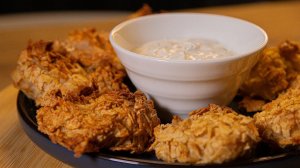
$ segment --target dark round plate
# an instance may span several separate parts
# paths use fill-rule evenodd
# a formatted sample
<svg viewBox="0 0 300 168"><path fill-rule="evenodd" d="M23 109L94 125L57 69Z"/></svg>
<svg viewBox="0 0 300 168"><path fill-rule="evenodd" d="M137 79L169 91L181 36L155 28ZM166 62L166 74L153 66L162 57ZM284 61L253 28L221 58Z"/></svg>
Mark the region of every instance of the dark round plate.
<svg viewBox="0 0 300 168"><path fill-rule="evenodd" d="M300 151L275 151L271 149L265 144L260 144L257 149L256 152L252 158L242 159L228 163L217 165L192 165L176 163L168 163L157 160L153 153L149 153L138 155L132 155L128 153L114 153L107 151L102 151L98 153L85 154L78 158L75 158L73 152L69 151L65 148L57 144L53 144L47 136L38 131L36 119L36 107L34 101L28 98L25 94L20 91L18 95L17 102L18 113L20 122L26 134L36 145L49 154L59 160L74 167L103 167L107 168L124 167L128 168L147 167L199 167L203 168L212 167L235 167L254 168L270 167L274 168L285 167L299 167L300 161Z"/></svg>

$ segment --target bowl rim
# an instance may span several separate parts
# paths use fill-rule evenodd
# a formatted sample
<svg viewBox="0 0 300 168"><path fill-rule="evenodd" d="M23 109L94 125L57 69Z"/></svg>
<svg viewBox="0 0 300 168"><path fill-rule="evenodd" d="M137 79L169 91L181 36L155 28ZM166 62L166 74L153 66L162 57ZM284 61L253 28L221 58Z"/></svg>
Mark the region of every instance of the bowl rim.
<svg viewBox="0 0 300 168"><path fill-rule="evenodd" d="M199 64L203 63L207 64L214 63L219 63L237 60L245 57L250 56L263 49L266 45L268 41L268 36L264 29L263 29L259 26L253 23L239 18L223 15L214 14L206 13L178 12L175 12L171 13L166 13L154 14L140 17L124 21L114 27L110 32L109 36L109 40L113 47L114 48L119 48L117 49L136 59L142 59L146 61L150 61L163 63L192 64ZM171 16L175 17L180 15L183 16L197 16L197 15L213 17L219 17L227 19L234 20L247 24L259 30L263 36L264 37L264 41L253 50L242 54L238 54L233 56L214 59L196 60L171 60L173 59L165 60L148 56L144 56L142 55L126 49L119 45L115 40L113 36L120 30L129 24L142 20L154 18L165 16Z"/></svg>

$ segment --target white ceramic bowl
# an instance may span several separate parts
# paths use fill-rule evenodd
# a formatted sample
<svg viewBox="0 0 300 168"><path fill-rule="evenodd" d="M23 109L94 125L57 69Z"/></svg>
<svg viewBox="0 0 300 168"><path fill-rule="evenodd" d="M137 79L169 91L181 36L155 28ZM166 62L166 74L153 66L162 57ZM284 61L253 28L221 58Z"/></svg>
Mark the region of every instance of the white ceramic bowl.
<svg viewBox="0 0 300 168"><path fill-rule="evenodd" d="M111 32L110 37L110 41L115 51L125 68L133 84L152 98L160 109L164 109L174 114L185 118L189 112L210 103L215 103L221 105L225 105L231 102L241 84L258 59L258 52L262 50L268 41L267 35L263 29L249 22L235 18L217 15L207 14L177 13L172 13L168 14L159 14L141 17L136 19L126 21L116 26ZM143 56L133 52L132 50L150 41L166 39L176 39L179 38L200 38L216 40L230 50L234 51L237 55L228 57L208 60L198 60L194 61L188 60L162 60L155 58Z"/></svg>

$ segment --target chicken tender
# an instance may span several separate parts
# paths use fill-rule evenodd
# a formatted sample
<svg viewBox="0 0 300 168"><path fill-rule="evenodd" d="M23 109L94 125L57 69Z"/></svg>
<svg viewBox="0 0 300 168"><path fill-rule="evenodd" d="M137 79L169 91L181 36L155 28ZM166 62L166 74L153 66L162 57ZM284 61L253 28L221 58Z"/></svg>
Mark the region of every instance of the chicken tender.
<svg viewBox="0 0 300 168"><path fill-rule="evenodd" d="M289 86L289 81L287 77L287 65L285 64L285 60L281 56L278 48L266 48L262 53L258 62L251 71L249 76L246 80L242 85L240 89L242 95L252 97L258 96L266 100L272 100L276 98L278 94L285 90Z"/></svg>
<svg viewBox="0 0 300 168"><path fill-rule="evenodd" d="M169 162L176 162L197 164L218 163L228 162L240 157L246 156L251 153L256 145L260 140L259 135L252 118L237 114L232 109L211 104L206 108L199 109L190 113L189 118L182 120L177 117L174 118L171 124L157 126L154 131L155 140L150 149L155 150L157 158Z"/></svg>
<svg viewBox="0 0 300 168"><path fill-rule="evenodd" d="M53 143L57 143L75 152L75 156L79 156L84 153L89 152L97 152L103 148L107 148L113 151L129 151L132 153L140 153L145 151L153 141L153 128L159 124L160 122L153 105L153 101L147 101L146 97L140 92L132 93L125 91L114 92L106 93L95 99L91 99L84 103L81 101L66 101L61 99L55 106L45 106L40 108L37 113L38 130L48 135Z"/></svg>
<svg viewBox="0 0 300 168"><path fill-rule="evenodd" d="M74 152L76 157L84 153L89 152L97 152L102 149L108 149L114 151L128 151L131 153L140 153L145 151L154 140L153 134L153 130L160 122L152 101L148 101L144 95L140 92L131 93L128 88L123 82L126 73L124 68L117 57L108 39L108 33L102 32L98 32L94 29L83 29L71 32L66 40L46 41L41 41L30 43L27 48L21 53L16 70L12 74L14 85L24 92L29 98L34 99L39 108L36 115L39 132L40 131L49 136L52 142L59 144ZM152 12L150 7L146 6L137 13L136 17Z"/></svg>
<svg viewBox="0 0 300 168"><path fill-rule="evenodd" d="M82 31L78 31L70 35L69 39L65 41L41 41L29 44L26 50L21 53L16 69L12 75L14 85L19 88L29 97L35 100L37 105L52 105L54 100L59 97L67 99L83 95L89 94L96 90L100 94L102 94L112 90L117 90L128 89L122 82L122 81L126 74L123 67L109 46L108 41L103 38L93 29L83 29Z"/></svg>
<svg viewBox="0 0 300 168"><path fill-rule="evenodd" d="M124 69L120 62L115 53L110 43L108 38L110 33L106 32L97 32L94 28L89 29L85 28L86 29L76 30L71 32L66 40L63 41L63 45L70 54L70 58L71 57L79 62L81 66L83 66L88 71L92 71L98 67L104 65L109 61L115 67L118 69Z"/></svg>
<svg viewBox="0 0 300 168"><path fill-rule="evenodd" d="M258 62L252 70L248 78L241 87L240 90L242 94L248 96L252 97L257 96L262 98L266 100L274 100L280 93L284 91L288 88L290 83L296 78L300 71L300 52L299 45L295 42L286 41L279 45L279 47L272 47L265 49L262 53Z"/></svg>
<svg viewBox="0 0 300 168"><path fill-rule="evenodd" d="M263 107L263 111L254 115L255 123L259 131L261 136L265 141L270 142L279 146L283 148L290 146L298 146L300 143L300 90L293 88L282 94L278 98L267 104Z"/></svg>
<svg viewBox="0 0 300 168"><path fill-rule="evenodd" d="M299 75L300 71L300 54L299 43L289 41L285 41L277 47L270 47L265 49L262 53L258 62L251 71L249 76L246 80L242 85L240 89L241 95L245 97L241 103L240 101L240 107L246 109L247 112L256 112L258 109L260 112L264 101L267 102L276 99L278 95L294 85L295 81Z"/></svg>

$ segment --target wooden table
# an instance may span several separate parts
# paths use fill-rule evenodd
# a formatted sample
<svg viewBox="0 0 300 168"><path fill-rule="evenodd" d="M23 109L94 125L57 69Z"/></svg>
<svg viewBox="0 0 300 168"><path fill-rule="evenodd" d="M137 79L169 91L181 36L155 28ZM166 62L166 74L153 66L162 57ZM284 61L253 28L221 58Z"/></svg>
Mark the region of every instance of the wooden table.
<svg viewBox="0 0 300 168"><path fill-rule="evenodd" d="M0 167L47 167L51 168L58 167L70 167L53 158L41 150L30 141L23 131L18 122L16 107L16 98L18 90L11 85L9 85L0 92L0 163ZM270 38L269 45L276 45L280 42L286 39L296 40L300 41L300 1L286 1L284 2L268 2L242 5L185 10L191 12L200 12L220 14L237 17L251 21L257 24L266 30ZM2 54L0 57L0 64L1 70L0 81L9 83L9 77L8 72L14 67L19 51L25 46L28 39L51 39L64 37L70 29L86 26L92 26L108 30L123 19L125 15L119 15L108 20L102 20L101 22L91 21L80 23L71 23L64 25L55 23L51 24L41 24L37 27L33 27L29 25L25 26L27 27L10 29L0 24L0 50ZM21 16L13 16L12 18L17 19Z"/></svg>

